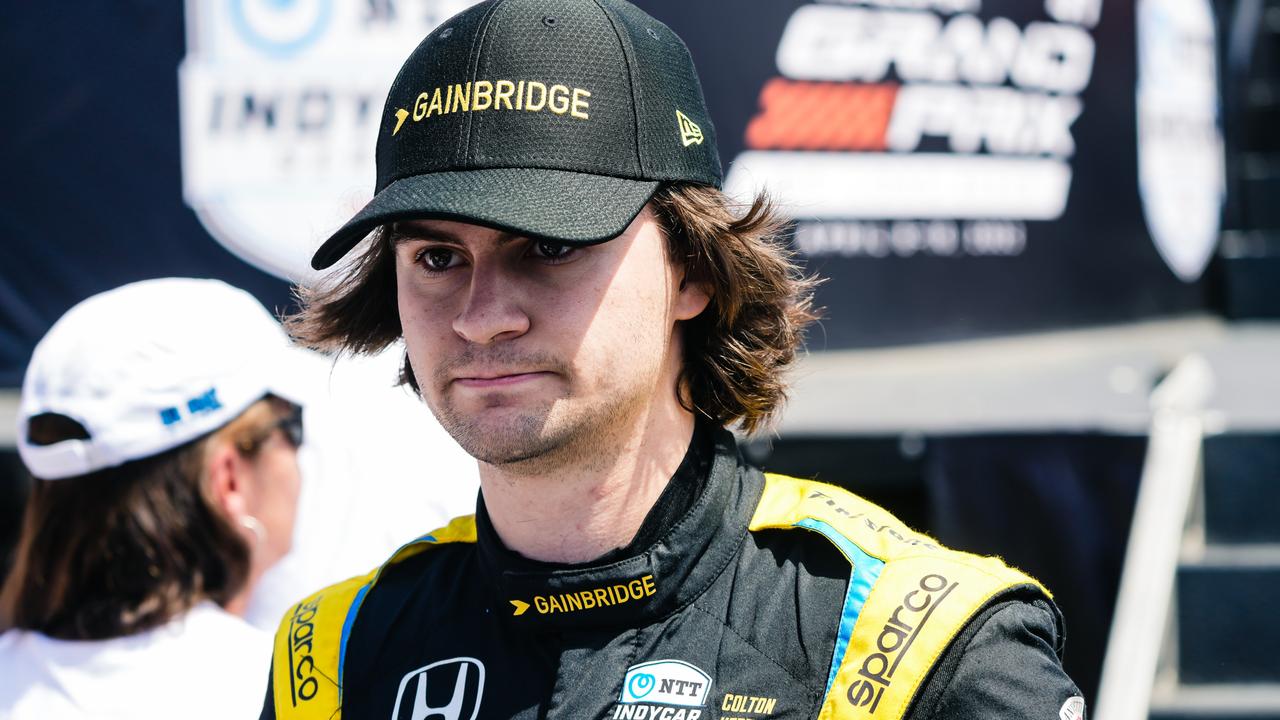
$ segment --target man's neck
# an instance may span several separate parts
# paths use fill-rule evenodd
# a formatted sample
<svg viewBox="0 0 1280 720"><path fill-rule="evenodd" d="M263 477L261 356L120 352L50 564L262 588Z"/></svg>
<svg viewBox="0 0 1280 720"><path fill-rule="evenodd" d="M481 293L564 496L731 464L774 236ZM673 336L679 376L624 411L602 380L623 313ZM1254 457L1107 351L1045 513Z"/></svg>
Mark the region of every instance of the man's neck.
<svg viewBox="0 0 1280 720"><path fill-rule="evenodd" d="M621 429L610 437L598 439L588 459L565 466L534 473L511 474L502 467L480 463L480 480L487 514L505 547L527 558L545 562L577 563L589 561L630 542L682 461L694 432L694 417L678 406L638 419L634 428Z"/></svg>

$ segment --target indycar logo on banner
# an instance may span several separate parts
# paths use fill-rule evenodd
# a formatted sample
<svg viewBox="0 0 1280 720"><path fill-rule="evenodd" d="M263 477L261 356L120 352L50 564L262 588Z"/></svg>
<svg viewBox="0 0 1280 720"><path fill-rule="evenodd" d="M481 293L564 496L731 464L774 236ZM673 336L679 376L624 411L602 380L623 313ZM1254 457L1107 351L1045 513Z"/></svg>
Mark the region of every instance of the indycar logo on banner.
<svg viewBox="0 0 1280 720"><path fill-rule="evenodd" d="M444 20L472 4L471 0L366 0L357 3L334 0L187 0L187 53L179 69L184 198L213 237L245 261L279 276L295 280L310 276L309 259L318 244L369 199L375 174L374 149L384 98L400 64L425 35Z"/></svg>
<svg viewBox="0 0 1280 720"><path fill-rule="evenodd" d="M1004 243L993 254L1017 254L1026 238L1022 220L1057 220L1065 211L1072 178L1071 159L1077 147L1071 128L1084 110L1080 97L1094 70L1095 42L1090 29L1098 23L1102 0L1046 0L1043 19L1020 25L1007 17L983 13L979 0L873 0L866 2L823 2L799 6L788 20L775 57L779 75L767 81L760 93L759 111L746 128L746 150L733 162L727 184L730 192L744 196L764 184L800 219L796 243L805 254L868 255L913 249L938 254L985 254L982 242ZM849 219L868 219L885 223L838 223ZM885 243L874 242L877 229L883 229Z"/></svg>

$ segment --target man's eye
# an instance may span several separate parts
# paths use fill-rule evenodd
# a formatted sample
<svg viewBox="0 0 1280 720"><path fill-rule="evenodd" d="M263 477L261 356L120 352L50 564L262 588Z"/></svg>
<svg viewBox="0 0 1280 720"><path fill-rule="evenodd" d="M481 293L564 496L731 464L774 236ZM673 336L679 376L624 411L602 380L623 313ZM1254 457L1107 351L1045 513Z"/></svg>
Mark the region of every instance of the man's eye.
<svg viewBox="0 0 1280 720"><path fill-rule="evenodd" d="M443 271L457 264L457 253L453 250L446 248L434 247L436 248L428 248L419 253L418 260L427 270L434 271Z"/></svg>
<svg viewBox="0 0 1280 720"><path fill-rule="evenodd" d="M540 257L553 260L565 258L575 249L571 246L563 243L552 241L539 241L534 244L533 250L535 254Z"/></svg>

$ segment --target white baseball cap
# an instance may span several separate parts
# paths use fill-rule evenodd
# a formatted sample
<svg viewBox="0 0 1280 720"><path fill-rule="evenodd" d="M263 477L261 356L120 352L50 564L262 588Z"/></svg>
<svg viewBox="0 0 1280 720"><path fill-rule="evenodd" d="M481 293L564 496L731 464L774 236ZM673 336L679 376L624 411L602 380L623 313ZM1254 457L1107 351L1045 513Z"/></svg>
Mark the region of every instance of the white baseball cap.
<svg viewBox="0 0 1280 720"><path fill-rule="evenodd" d="M36 346L24 378L18 422L18 447L22 460L34 477L52 480L74 477L151 456L184 444L224 426L265 395L272 394L300 405L307 393L296 370L301 350L293 348L278 321L250 294L215 280L171 278L137 282L85 299L62 316ZM48 445L32 445L27 431L30 418L47 413L61 414L79 422L88 431L89 439L69 439Z"/></svg>

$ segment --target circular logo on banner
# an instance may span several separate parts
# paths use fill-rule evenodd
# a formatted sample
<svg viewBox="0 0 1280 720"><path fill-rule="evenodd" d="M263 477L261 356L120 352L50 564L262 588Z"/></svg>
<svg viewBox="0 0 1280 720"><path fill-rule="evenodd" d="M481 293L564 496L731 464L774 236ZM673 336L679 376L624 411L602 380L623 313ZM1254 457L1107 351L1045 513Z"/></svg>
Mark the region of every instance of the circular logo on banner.
<svg viewBox="0 0 1280 720"><path fill-rule="evenodd" d="M188 52L178 68L184 198L213 237L240 258L272 274L295 281L311 278L309 258L320 243L370 199L375 175L374 148L387 90L405 57L436 25L472 4L472 0L368 0L354 4L332 0L186 0Z"/></svg>
<svg viewBox="0 0 1280 720"><path fill-rule="evenodd" d="M1137 88L1138 181L1145 220L1158 252L1179 278L1190 283L1199 277L1210 260L1218 238L1225 187L1224 146L1218 119L1217 77L1214 17L1208 0L1140 0L1136 6L1138 63Z"/></svg>
<svg viewBox="0 0 1280 720"><path fill-rule="evenodd" d="M233 23L245 42L268 54L280 56L286 56L302 50L322 35L332 15L332 0L321 0L310 2L299 0L232 0L230 10Z"/></svg>

